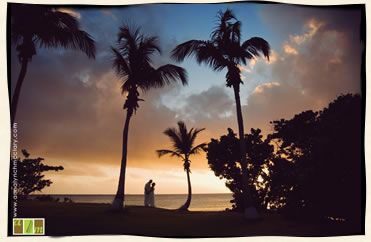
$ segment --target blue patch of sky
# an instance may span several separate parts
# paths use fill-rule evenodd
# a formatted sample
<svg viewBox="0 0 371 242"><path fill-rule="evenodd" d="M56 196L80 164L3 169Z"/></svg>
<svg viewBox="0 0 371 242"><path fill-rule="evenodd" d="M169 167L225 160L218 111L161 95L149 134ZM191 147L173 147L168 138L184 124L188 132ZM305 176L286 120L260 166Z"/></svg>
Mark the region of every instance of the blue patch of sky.
<svg viewBox="0 0 371 242"><path fill-rule="evenodd" d="M179 43L192 39L207 40L217 23L217 14L219 10L225 11L227 8L231 9L242 23L241 33L243 41L255 36L263 37L268 40L272 36L262 23L258 14L259 8L258 4L240 3L232 3L230 4L209 4L165 5L158 5L158 8L166 8L166 18L170 21L166 21L166 27L164 30L165 35ZM226 70L216 72L205 65L198 65L194 58L189 58L180 65L188 70L190 82L188 87L183 88L181 97L188 96L195 93L200 93L215 85L220 86L225 85L225 78ZM169 107L179 107L179 101L175 97L165 95L163 98L165 104ZM242 103L246 104L248 95L250 92L241 93ZM225 91L233 98L233 92L230 90ZM253 85L257 83L246 81L246 85ZM247 88L253 90L256 86ZM254 79L259 79L259 77L254 77Z"/></svg>

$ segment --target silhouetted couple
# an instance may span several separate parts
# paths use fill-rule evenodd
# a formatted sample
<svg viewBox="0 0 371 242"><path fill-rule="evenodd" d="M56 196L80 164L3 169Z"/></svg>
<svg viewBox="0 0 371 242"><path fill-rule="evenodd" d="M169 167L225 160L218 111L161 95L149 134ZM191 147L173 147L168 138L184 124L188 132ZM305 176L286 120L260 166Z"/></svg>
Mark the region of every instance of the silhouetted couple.
<svg viewBox="0 0 371 242"><path fill-rule="evenodd" d="M155 183L151 180L150 180L145 184L144 191L144 206L147 207L154 207L154 191Z"/></svg>

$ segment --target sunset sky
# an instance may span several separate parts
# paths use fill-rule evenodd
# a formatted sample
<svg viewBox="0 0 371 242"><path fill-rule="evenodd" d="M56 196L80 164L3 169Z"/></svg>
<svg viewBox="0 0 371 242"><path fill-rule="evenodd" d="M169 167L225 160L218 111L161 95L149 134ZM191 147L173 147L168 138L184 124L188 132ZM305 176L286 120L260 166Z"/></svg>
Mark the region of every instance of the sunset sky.
<svg viewBox="0 0 371 242"><path fill-rule="evenodd" d="M120 25L129 21L141 27L144 34L159 36L163 54L154 56L154 66L173 63L168 54L178 44L191 39L207 40L215 25L218 10L232 9L242 24L242 41L255 36L261 37L269 42L272 48L270 62L262 58L251 61L247 66L241 66L243 83L240 94L246 134L252 128L261 128L265 135L273 130L268 121L284 118L289 119L295 114L309 109L320 110L342 93L361 93L361 56L364 46L360 39L361 12L357 9L317 8L288 5L234 3L230 4L169 4L141 5L124 8L73 8L66 6L60 9L77 17L83 30L87 31L96 40L97 55L95 60L89 59L82 52L58 49L38 49L28 68L19 103L17 114L19 149L27 149L32 157L43 157L48 165L63 165L65 169L59 172L51 172L47 175L53 182L50 188L43 189L43 193L66 194L111 194L116 193L121 159L122 131L126 113L122 108L125 100L120 91L121 80L113 73L111 48L115 43ZM153 89L141 95L144 100L131 120L129 134L126 194L138 194L143 192L144 185L150 178L156 182L156 194L187 193L187 182L181 159L167 157L157 158L156 149L170 149L170 141L162 132L169 127L175 127L178 120L184 120L188 127L205 128L196 140L196 144L209 141L227 133L228 126L237 132L237 125L233 90L225 86L225 71L215 72L205 65L199 65L192 58L177 64L188 70L189 84L185 87L176 84L160 89ZM194 193L209 193L230 192L208 167L206 153L191 157L191 182ZM11 48L11 86L13 91L20 68L16 50Z"/></svg>

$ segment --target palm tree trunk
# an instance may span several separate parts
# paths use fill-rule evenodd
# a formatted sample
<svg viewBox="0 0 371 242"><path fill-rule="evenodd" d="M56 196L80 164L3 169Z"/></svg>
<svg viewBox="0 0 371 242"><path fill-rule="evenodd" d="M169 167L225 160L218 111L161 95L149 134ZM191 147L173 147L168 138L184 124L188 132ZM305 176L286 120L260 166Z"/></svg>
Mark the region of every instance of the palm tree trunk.
<svg viewBox="0 0 371 242"><path fill-rule="evenodd" d="M257 210L254 206L251 197L250 198L251 194L249 191L248 182L248 176L246 156L246 149L244 135L244 130L242 113L239 92L239 84L237 84L233 85L233 86L236 104L237 119L238 123L239 135L240 143L241 159L242 181L243 198L244 202L244 208L245 218L248 219L255 219L259 218L259 215Z"/></svg>
<svg viewBox="0 0 371 242"><path fill-rule="evenodd" d="M189 206L190 206L192 194L191 189L191 187L190 174L189 175L190 171L188 167L186 170L188 185L188 196L186 201L185 204L180 207L179 210L188 210ZM187 161L186 161L187 163L189 162ZM189 167L189 164L188 165Z"/></svg>
<svg viewBox="0 0 371 242"><path fill-rule="evenodd" d="M120 174L119 178L118 189L115 198L112 203L111 209L114 210L122 210L124 206L124 199L125 191L124 193L125 187L125 178L127 159L127 152L128 136L129 124L133 111L130 109L128 109L125 123L123 131L122 156Z"/></svg>
<svg viewBox="0 0 371 242"><path fill-rule="evenodd" d="M19 99L22 85L27 71L28 63L28 59L26 58L22 58L21 70L20 71L16 85L16 86L11 103L11 110L10 108L11 116L11 125L12 127L15 121L16 113Z"/></svg>

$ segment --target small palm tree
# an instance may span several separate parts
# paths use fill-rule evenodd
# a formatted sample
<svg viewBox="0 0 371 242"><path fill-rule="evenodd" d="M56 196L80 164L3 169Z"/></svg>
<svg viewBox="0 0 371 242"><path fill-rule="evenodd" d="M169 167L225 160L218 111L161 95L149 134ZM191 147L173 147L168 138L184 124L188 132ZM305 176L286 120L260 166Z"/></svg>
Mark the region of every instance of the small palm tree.
<svg viewBox="0 0 371 242"><path fill-rule="evenodd" d="M240 99L240 84L243 84L240 76L241 72L239 65L244 64L249 60L253 58L259 57L261 52L269 60L270 47L267 41L258 37L254 37L241 43L241 22L237 20L232 11L228 9L225 12L219 11L218 16L219 23L211 34L211 39L206 41L202 40L191 40L183 43L176 46L172 52L172 57L178 62L183 61L186 57L194 55L199 64L205 63L216 71L220 71L227 67L226 81L226 85L233 88L235 97L237 117L239 133L241 156L241 162L243 182L243 188L245 203L245 216L249 219L254 219L259 216L255 207L251 199L247 194L251 194L248 187L248 176L246 156L246 150L244 138L244 130Z"/></svg>
<svg viewBox="0 0 371 242"><path fill-rule="evenodd" d="M36 53L36 47L56 48L58 47L74 49L83 51L89 58L95 58L95 43L89 34L79 29L78 21L72 16L66 13L57 11L57 9L40 5L24 4L11 4L11 36L12 44L16 46L21 67L13 97L11 103L11 124L14 123L22 85L27 71L28 64Z"/></svg>
<svg viewBox="0 0 371 242"><path fill-rule="evenodd" d="M188 210L189 206L190 206L192 193L191 191L190 170L190 164L191 160L188 158L192 155L198 154L202 150L203 150L207 144L203 143L196 146L193 146L195 140L197 136L201 131L205 130L204 128L200 129L196 129L192 128L188 131L186 126L184 122L180 121L178 123L178 131L174 128L169 128L164 131L164 134L168 136L171 141L173 146L173 150L158 150L156 151L159 157L168 154L171 156L175 156L181 158L184 162L184 170L186 171L188 184L188 197L184 205L179 208L181 210Z"/></svg>
<svg viewBox="0 0 371 242"><path fill-rule="evenodd" d="M183 85L187 85L187 78L186 71L182 68L178 66L169 64L160 67L156 69L152 66L151 58L156 52L161 53L157 37L147 37L140 33L140 28L124 25L119 29L117 44L118 48L112 48L112 52L114 56L114 60L113 65L118 76L123 79L123 83L121 87L122 93L127 95L125 103L123 108L127 110L126 118L123 131L122 157L118 189L112 205L112 210L122 210L124 203L125 174L126 170L127 156L128 132L130 119L139 106L138 102L144 100L139 98L139 90L146 91L152 88L159 88L176 81L180 80Z"/></svg>

